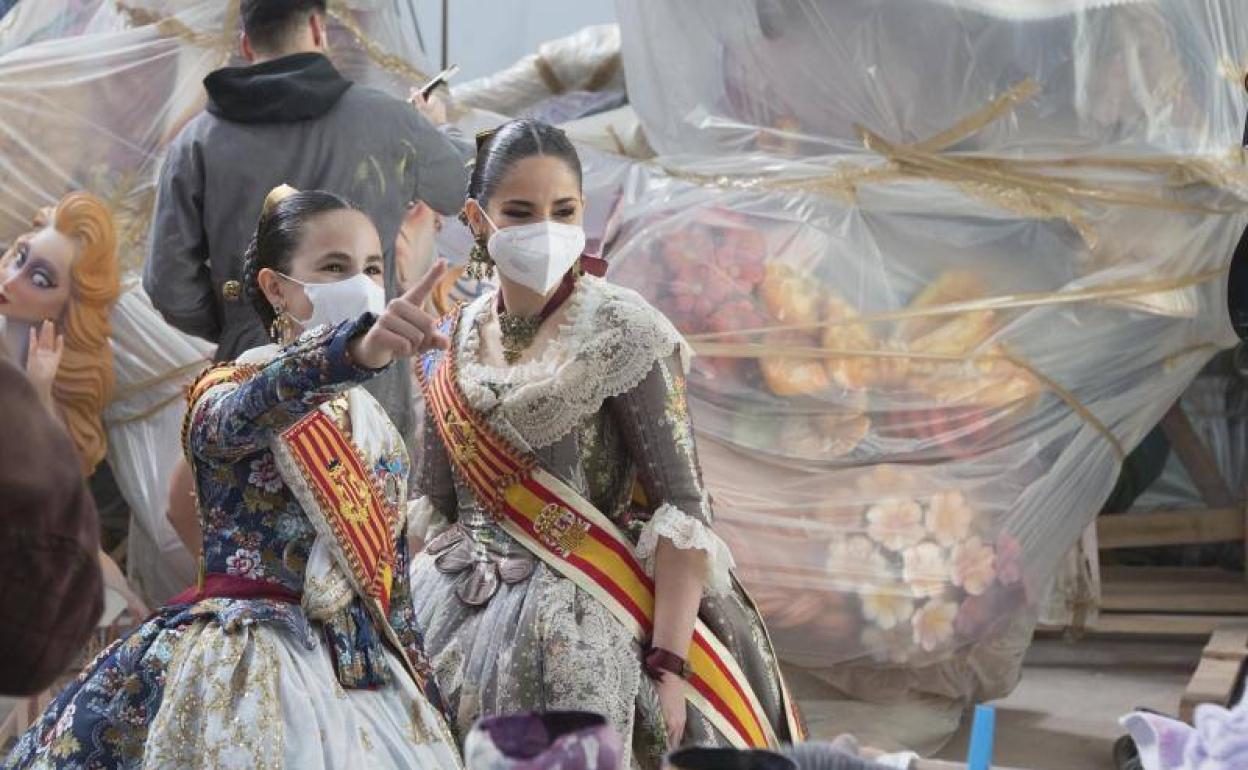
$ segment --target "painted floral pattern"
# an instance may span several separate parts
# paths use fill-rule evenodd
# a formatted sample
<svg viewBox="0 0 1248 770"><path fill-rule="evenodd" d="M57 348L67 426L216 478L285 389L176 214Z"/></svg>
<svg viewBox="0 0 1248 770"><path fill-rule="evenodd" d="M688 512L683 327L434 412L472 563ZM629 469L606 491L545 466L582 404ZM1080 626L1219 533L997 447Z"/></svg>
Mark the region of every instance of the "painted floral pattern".
<svg viewBox="0 0 1248 770"><path fill-rule="evenodd" d="M914 612L915 603L904 586L884 586L861 596L863 614L866 619L873 622L881 630L890 630L909 620Z"/></svg>
<svg viewBox="0 0 1248 770"><path fill-rule="evenodd" d="M955 602L939 600L927 603L916 612L912 621L914 642L926 652L937 650L954 637L954 623L959 607Z"/></svg>
<svg viewBox="0 0 1248 770"><path fill-rule="evenodd" d="M997 577L994 551L992 547L984 544L977 536L959 545L952 553L952 579L954 584L960 587L973 597L984 593Z"/></svg>
<svg viewBox="0 0 1248 770"><path fill-rule="evenodd" d="M243 381L211 389L194 407L188 439L195 458L204 530L205 570L274 583L294 593L302 592L306 565L315 536L312 524L278 474L269 444L274 434L325 402L372 376L350 364L345 345L371 322L371 317L310 333ZM231 633L251 624L273 624L310 650L321 640L327 645L343 687L367 687L381 685L389 674L379 666L384 642L357 598L339 618L331 618L314 630L299 605L276 601L211 598L193 604L166 607L125 638L101 653L55 701L20 741L3 768L25 768L37 762L67 767L134 767L141 763L147 732L162 702L166 670L181 636L194 623L211 620ZM423 684L434 705L440 705L415 623L408 574L407 542L399 537L390 622L426 680ZM405 452L373 458L375 470L384 477L405 477L409 471Z"/></svg>
<svg viewBox="0 0 1248 770"><path fill-rule="evenodd" d="M227 574L259 580L263 578L263 568L260 563L260 551L241 548L236 551L234 555L226 558Z"/></svg>
<svg viewBox="0 0 1248 770"><path fill-rule="evenodd" d="M870 537L891 551L899 552L919 542L926 534L923 524L923 509L918 503L910 499L884 501L870 507L867 512L868 527L867 532Z"/></svg>
<svg viewBox="0 0 1248 770"><path fill-rule="evenodd" d="M932 542L925 542L905 551L903 555L903 577L913 595L919 597L935 597L943 593L949 580L949 564L945 550Z"/></svg>
<svg viewBox="0 0 1248 770"><path fill-rule="evenodd" d="M974 511L970 508L961 492L955 490L938 493L934 495L929 505L926 517L926 525L931 536L939 545L950 547L967 536L975 517Z"/></svg>

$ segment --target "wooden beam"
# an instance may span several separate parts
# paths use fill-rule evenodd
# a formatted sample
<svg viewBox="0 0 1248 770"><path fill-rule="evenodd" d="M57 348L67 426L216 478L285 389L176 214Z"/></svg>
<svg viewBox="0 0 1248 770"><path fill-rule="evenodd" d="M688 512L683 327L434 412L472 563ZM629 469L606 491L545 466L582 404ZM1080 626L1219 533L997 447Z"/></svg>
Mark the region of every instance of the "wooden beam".
<svg viewBox="0 0 1248 770"><path fill-rule="evenodd" d="M1180 704L1180 719L1191 723L1197 706L1207 703L1228 707L1242 675L1244 662L1248 657L1248 623L1238 622L1216 629L1203 652L1199 665L1183 694Z"/></svg>
<svg viewBox="0 0 1248 770"><path fill-rule="evenodd" d="M1248 614L1248 588L1240 574L1216 569L1191 568L1107 567L1102 572L1102 611L1112 612L1243 615Z"/></svg>
<svg viewBox="0 0 1248 770"><path fill-rule="evenodd" d="M1160 424L1173 450L1182 462L1190 477L1205 503L1211 508L1222 509L1236 507L1235 498L1226 482L1219 472L1216 460L1196 431L1180 404L1177 400L1163 418Z"/></svg>
<svg viewBox="0 0 1248 770"><path fill-rule="evenodd" d="M1171 510L1150 513L1103 515L1097 519L1098 549L1103 550L1122 548L1242 541L1246 536L1244 512L1237 507L1213 509Z"/></svg>
<svg viewBox="0 0 1248 770"><path fill-rule="evenodd" d="M1226 615L1181 615L1154 613L1105 613L1101 614L1094 625L1087 630L1094 634L1105 634L1207 637L1217 628L1228 620Z"/></svg>

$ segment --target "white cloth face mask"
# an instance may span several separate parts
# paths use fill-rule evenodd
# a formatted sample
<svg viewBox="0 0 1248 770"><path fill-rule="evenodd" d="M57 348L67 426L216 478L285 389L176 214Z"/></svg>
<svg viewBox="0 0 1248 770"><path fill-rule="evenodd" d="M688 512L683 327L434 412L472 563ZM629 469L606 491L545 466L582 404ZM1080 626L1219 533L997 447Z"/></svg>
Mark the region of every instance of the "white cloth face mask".
<svg viewBox="0 0 1248 770"><path fill-rule="evenodd" d="M325 283L306 283L279 273L284 278L301 286L312 306L312 314L306 319L294 318L307 330L324 325L334 325L347 320L353 320L367 312L381 314L386 308L385 291L368 276L362 273L340 281Z"/></svg>
<svg viewBox="0 0 1248 770"><path fill-rule="evenodd" d="M487 242L489 254L503 276L544 296L560 283L564 276L583 254L587 238L581 226L545 221L499 229L481 208L482 214L495 230Z"/></svg>

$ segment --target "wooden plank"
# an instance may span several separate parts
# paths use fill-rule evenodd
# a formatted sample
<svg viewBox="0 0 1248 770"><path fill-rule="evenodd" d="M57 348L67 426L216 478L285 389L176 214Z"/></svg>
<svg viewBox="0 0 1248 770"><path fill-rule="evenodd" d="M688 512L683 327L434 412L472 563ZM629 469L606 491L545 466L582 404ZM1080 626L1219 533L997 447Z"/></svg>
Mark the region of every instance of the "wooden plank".
<svg viewBox="0 0 1248 770"><path fill-rule="evenodd" d="M1202 653L1202 658L1240 662L1248 657L1248 624L1239 624L1216 629Z"/></svg>
<svg viewBox="0 0 1248 770"><path fill-rule="evenodd" d="M1180 404L1177 400L1163 418L1160 424L1173 450L1183 464L1194 485L1207 505L1215 509L1234 508L1237 502L1228 485L1219 472L1216 460L1196 431Z"/></svg>
<svg viewBox="0 0 1248 770"><path fill-rule="evenodd" d="M1230 615L1248 615L1248 587L1239 574L1213 569L1168 569L1108 567L1103 570L1103 579L1101 608L1107 612L1123 612L1201 614L1224 613Z"/></svg>
<svg viewBox="0 0 1248 770"><path fill-rule="evenodd" d="M1138 514L1105 515L1097 519L1098 546L1100 550L1120 548L1240 541L1247 537L1243 510L1238 508L1172 510Z"/></svg>
<svg viewBox="0 0 1248 770"><path fill-rule="evenodd" d="M1180 703L1180 719L1192 724L1195 708L1200 704L1211 704L1228 706L1242 668L1242 661L1233 661L1203 658L1185 690Z"/></svg>
<svg viewBox="0 0 1248 770"><path fill-rule="evenodd" d="M1097 620L1087 631L1094 634L1152 635L1163 636L1194 636L1207 637L1228 619L1225 615L1181 615L1158 613L1102 613ZM1044 630L1062 631L1064 629L1048 627Z"/></svg>
<svg viewBox="0 0 1248 770"><path fill-rule="evenodd" d="M1216 629L1203 650L1201 660L1196 671L1185 689L1180 702L1180 718L1191 723L1197 706L1206 703L1229 706L1244 670L1244 663L1248 656L1248 623L1238 622Z"/></svg>

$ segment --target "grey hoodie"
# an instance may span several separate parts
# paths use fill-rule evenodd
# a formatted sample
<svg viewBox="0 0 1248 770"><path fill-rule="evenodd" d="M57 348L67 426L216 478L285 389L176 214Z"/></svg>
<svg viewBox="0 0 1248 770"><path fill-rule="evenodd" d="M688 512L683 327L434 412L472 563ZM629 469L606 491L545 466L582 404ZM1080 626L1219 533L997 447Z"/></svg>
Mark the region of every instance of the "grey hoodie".
<svg viewBox="0 0 1248 770"><path fill-rule="evenodd" d="M194 118L171 143L160 177L143 283L156 308L176 329L218 343L217 359L224 362L268 341L268 333L241 290L243 255L254 233L264 198L273 187L284 183L301 190L321 189L341 195L361 208L375 223L386 251L386 283L390 297L398 286L392 248L408 202L419 199L444 215L458 212L467 190L465 159L455 145L410 105L381 92L345 81L322 54L302 53L247 67L227 68L211 73L204 81L209 97L207 111ZM406 439L413 435L410 377L405 366L397 365L369 385Z"/></svg>

